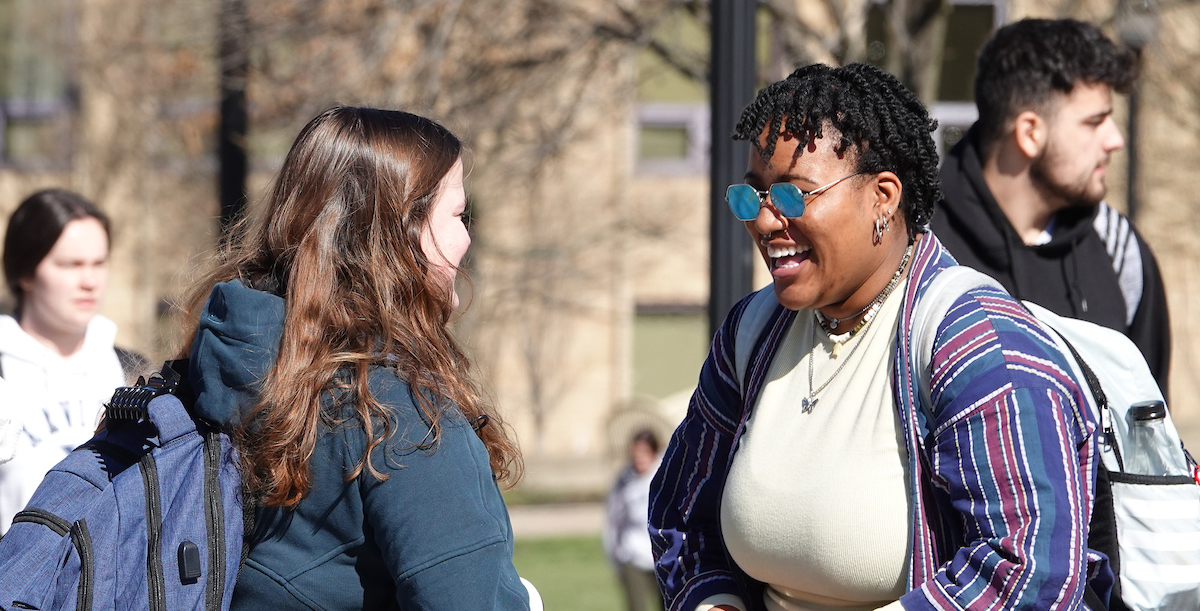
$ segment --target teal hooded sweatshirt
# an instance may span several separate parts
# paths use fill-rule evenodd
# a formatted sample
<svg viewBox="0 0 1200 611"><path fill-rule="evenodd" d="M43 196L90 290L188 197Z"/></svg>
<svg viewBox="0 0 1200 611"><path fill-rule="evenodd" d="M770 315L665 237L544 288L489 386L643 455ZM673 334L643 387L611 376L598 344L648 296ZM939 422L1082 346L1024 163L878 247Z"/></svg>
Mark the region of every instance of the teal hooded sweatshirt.
<svg viewBox="0 0 1200 611"><path fill-rule="evenodd" d="M252 547L239 575L231 609L314 609L529 610L528 593L512 565L512 533L507 511L491 473L485 447L457 409L445 409L437 447L421 447L431 429L415 405L410 389L391 366L372 369L369 385L376 399L388 409L394 433L371 454L374 466L388 478L374 478L368 471L345 481L366 450L365 433L345 405L329 405L344 423L322 427L310 464L312 488L295 509L259 508L250 538ZM272 294L248 288L236 281L215 285L201 318L191 353L189 380L195 392L198 416L232 426L253 403L257 386L276 361L284 317L284 300Z"/></svg>

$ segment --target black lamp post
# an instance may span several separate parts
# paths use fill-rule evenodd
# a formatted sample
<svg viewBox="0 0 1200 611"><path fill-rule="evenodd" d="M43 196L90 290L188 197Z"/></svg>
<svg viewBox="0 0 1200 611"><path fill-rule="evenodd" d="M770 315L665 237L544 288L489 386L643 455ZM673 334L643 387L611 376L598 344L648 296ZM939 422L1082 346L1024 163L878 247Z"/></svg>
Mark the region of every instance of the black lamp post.
<svg viewBox="0 0 1200 611"><path fill-rule="evenodd" d="M711 156L710 239L710 294L708 312L710 334L714 333L735 303L752 289L753 255L752 244L741 222L734 219L725 201L725 190L728 185L742 182L747 165L750 147L748 142L731 140L731 134L742 109L753 99L757 82L757 67L755 53L757 0L713 0L711 4L711 40L712 46L710 86L712 143Z"/></svg>
<svg viewBox="0 0 1200 611"><path fill-rule="evenodd" d="M1123 0L1120 5L1117 20L1118 32L1123 43L1133 51L1136 62L1140 67L1143 49L1154 40L1160 25L1154 0ZM1128 96L1128 111L1126 144L1127 152L1127 213L1130 218L1135 220L1139 208L1138 175L1140 140L1138 115L1140 111L1140 77L1134 84Z"/></svg>

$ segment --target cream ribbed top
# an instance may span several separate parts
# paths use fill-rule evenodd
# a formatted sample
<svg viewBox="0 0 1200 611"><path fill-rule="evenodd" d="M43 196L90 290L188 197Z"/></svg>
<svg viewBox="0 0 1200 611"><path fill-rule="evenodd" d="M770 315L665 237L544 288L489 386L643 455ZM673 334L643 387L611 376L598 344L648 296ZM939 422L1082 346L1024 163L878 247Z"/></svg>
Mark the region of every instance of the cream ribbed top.
<svg viewBox="0 0 1200 611"><path fill-rule="evenodd" d="M771 611L808 611L874 609L898 598L905 590L909 549L910 496L902 435L890 386L893 345L904 283L888 297L874 322L842 346L837 360L832 355L834 344L823 329L816 327L817 349L812 348L814 315L807 311L800 313L781 343L728 475L721 508L721 524L725 544L735 562L752 577L768 584L765 603ZM850 359L833 381L817 395L818 403L811 413L801 412L801 400L809 394L809 359L815 351L813 386L820 387L845 359ZM850 354L856 341L865 343Z"/></svg>

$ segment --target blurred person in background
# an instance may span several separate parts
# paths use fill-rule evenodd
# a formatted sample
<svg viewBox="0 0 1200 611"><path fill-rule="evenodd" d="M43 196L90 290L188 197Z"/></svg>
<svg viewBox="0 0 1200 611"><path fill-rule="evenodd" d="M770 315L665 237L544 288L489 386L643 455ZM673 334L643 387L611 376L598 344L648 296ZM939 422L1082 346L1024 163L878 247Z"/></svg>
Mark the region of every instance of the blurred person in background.
<svg viewBox="0 0 1200 611"><path fill-rule="evenodd" d="M240 222L215 269L196 284L187 303L189 376L198 416L229 427L242 460L243 485L258 506L249 551L237 580L231 609L420 609L428 611L525 611L539 600L517 574L513 564L513 532L497 482L517 473L520 461L516 443L502 419L492 413L470 370L470 360L447 327L459 306L454 282L471 241L466 225L462 143L439 123L407 112L339 106L319 114L300 131L258 213Z"/></svg>
<svg viewBox="0 0 1200 611"><path fill-rule="evenodd" d="M642 429L632 437L629 447L629 464L621 471L606 500L606 520L603 535L603 544L606 554L616 571L625 595L627 610L632 611L648 611L652 609L662 609L662 597L654 575L654 562L647 524L650 484L659 463L660 444L656 435L650 429Z"/></svg>
<svg viewBox="0 0 1200 611"><path fill-rule="evenodd" d="M974 89L979 119L947 155L939 173L946 199L939 201L930 226L957 261L994 277L1016 298L1034 302L1058 314L1099 324L1126 334L1141 350L1164 396L1168 395L1171 343L1168 306L1161 274L1151 249L1127 217L1105 203L1107 173L1112 155L1126 145L1113 114L1115 93L1128 93L1137 74L1133 54L1110 41L1097 26L1072 19L1024 19L999 29L979 53Z"/></svg>
<svg viewBox="0 0 1200 611"><path fill-rule="evenodd" d="M19 429L15 442L16 458L0 467L0 533L6 532L14 515L23 508L47 471L79 445L93 437L103 405L117 387L125 384L128 376L146 364L139 355L114 347L117 325L98 313L107 288L110 244L109 218L79 194L60 189L38 191L25 199L8 219L3 250L3 266L8 287L15 300L14 316L0 315L0 377L4 378L0 399L5 404L0 416L11 418Z"/></svg>
<svg viewBox="0 0 1200 611"><path fill-rule="evenodd" d="M9 395L8 384L4 379L0 377L0 465L9 461L14 457L19 430L18 428L19 422L15 414L16 405Z"/></svg>

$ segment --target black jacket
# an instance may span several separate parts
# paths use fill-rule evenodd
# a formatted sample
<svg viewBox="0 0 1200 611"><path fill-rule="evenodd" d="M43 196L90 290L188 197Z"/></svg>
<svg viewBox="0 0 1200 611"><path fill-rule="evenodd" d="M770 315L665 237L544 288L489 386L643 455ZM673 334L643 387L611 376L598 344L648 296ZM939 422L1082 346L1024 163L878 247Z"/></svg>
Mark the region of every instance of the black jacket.
<svg viewBox="0 0 1200 611"><path fill-rule="evenodd" d="M1068 208L1057 213L1052 240L1039 246L1026 246L999 207L984 180L973 128L948 154L939 173L946 199L938 203L930 225L934 233L959 262L995 277L1014 297L1035 302L1058 314L1090 321L1125 333L1139 347L1166 397L1170 352L1170 330L1166 298L1158 266L1151 251L1126 217L1103 203L1097 206Z"/></svg>

